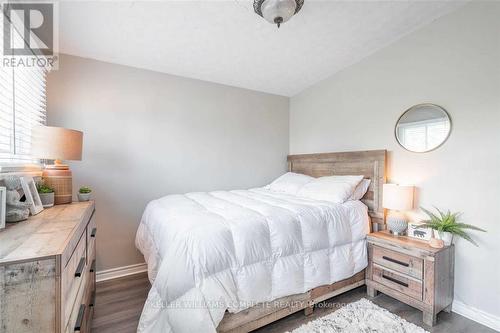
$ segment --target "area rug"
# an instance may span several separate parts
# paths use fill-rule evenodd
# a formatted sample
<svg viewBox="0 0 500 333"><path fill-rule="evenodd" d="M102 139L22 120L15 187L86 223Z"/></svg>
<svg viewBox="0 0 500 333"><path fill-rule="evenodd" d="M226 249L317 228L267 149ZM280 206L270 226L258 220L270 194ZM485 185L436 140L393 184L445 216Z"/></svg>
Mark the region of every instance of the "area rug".
<svg viewBox="0 0 500 333"><path fill-rule="evenodd" d="M370 333L430 333L423 329L376 305L365 298L349 304L332 313L303 325L290 333L352 333L357 332Z"/></svg>

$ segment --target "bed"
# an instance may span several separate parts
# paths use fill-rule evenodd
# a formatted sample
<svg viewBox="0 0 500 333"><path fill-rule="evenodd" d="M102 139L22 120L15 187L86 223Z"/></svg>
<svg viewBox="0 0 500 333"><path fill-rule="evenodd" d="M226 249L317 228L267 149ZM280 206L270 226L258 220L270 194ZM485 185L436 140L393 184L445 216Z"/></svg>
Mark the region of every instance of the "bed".
<svg viewBox="0 0 500 333"><path fill-rule="evenodd" d="M365 235L371 230L383 228L384 214L381 205L382 185L385 181L386 151L374 151L295 155L288 156L289 171L316 177L332 175L361 175L372 181L363 199L339 204L310 199L290 194L273 192L266 188L232 191L220 191L167 196L149 203L143 215L136 237L136 245L143 254L148 265L148 273L152 286L141 316L138 332L248 332L301 309L310 310L315 303L364 284L364 272L367 262Z"/></svg>

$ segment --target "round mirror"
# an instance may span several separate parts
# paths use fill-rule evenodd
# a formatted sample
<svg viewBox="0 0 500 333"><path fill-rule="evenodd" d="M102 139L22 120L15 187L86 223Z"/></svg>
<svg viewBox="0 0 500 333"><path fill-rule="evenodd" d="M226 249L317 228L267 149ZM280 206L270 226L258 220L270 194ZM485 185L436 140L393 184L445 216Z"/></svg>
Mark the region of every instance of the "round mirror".
<svg viewBox="0 0 500 333"><path fill-rule="evenodd" d="M427 152L436 149L444 143L450 135L451 129L451 120L447 112L442 107L432 104L420 104L412 107L403 113L397 122L395 129L396 138L399 144L404 148L413 152Z"/></svg>

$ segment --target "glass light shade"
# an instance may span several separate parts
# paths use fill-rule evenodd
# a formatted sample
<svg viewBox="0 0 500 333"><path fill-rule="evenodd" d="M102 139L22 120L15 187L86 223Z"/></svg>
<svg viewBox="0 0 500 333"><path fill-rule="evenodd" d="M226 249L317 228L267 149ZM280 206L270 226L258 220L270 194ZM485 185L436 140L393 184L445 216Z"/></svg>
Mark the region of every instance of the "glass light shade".
<svg viewBox="0 0 500 333"><path fill-rule="evenodd" d="M281 24L287 21L294 15L296 8L297 4L295 0L266 0L262 3L261 8L262 16L269 22L275 24L277 18L282 18Z"/></svg>

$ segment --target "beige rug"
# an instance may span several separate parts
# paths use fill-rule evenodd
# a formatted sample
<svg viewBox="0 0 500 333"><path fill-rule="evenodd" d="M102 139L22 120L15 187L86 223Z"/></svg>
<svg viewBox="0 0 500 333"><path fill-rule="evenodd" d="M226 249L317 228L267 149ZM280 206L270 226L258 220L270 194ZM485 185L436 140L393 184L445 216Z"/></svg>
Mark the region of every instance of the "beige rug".
<svg viewBox="0 0 500 333"><path fill-rule="evenodd" d="M356 333L360 332L365 333L430 333L423 329L399 317L380 307L368 300L364 299L351 303L332 313L310 322L292 331L292 333Z"/></svg>

